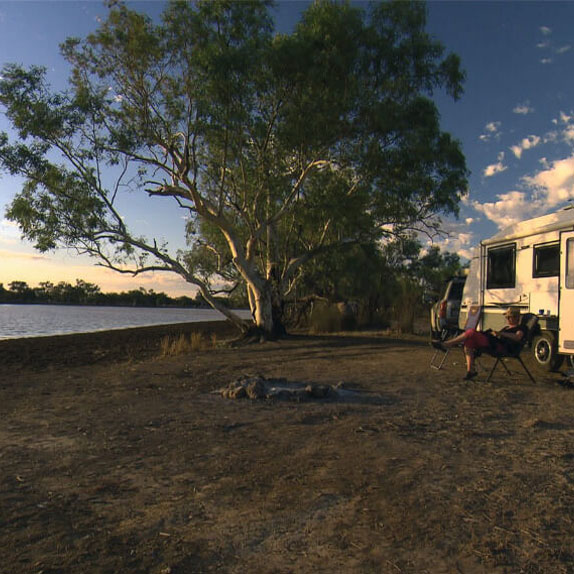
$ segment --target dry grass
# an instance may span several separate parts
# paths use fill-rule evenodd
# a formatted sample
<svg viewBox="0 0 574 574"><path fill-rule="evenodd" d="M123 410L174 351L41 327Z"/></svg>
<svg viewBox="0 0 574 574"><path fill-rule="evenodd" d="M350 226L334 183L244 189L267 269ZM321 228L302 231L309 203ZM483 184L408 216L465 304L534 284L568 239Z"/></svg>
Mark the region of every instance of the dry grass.
<svg viewBox="0 0 574 574"><path fill-rule="evenodd" d="M199 351L209 350L217 346L217 336L214 334L209 335L199 332L194 332L188 335L183 334L172 336L167 336L163 338L160 344L160 358L172 357Z"/></svg>

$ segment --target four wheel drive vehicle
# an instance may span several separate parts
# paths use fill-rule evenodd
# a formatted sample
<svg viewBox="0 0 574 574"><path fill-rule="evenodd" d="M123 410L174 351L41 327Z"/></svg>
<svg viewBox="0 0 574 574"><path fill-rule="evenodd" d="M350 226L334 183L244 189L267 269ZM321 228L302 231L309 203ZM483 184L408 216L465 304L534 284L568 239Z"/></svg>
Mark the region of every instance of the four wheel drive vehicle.
<svg viewBox="0 0 574 574"><path fill-rule="evenodd" d="M518 306L522 312L535 314L538 318L538 329L532 343L533 355L539 366L548 370L557 370L566 357L570 367L574 367L574 208L567 208L544 216L515 223L492 237L481 241L471 260L469 272L464 289L460 311L459 324L464 324L469 308L479 305L482 311L479 329L499 330L504 323L503 315L507 306Z"/></svg>
<svg viewBox="0 0 574 574"><path fill-rule="evenodd" d="M459 314L464 286L466 278L457 276L450 279L447 283L443 296L431 307L431 336L434 338L439 338L441 333L445 330L454 330L458 329L459 323Z"/></svg>

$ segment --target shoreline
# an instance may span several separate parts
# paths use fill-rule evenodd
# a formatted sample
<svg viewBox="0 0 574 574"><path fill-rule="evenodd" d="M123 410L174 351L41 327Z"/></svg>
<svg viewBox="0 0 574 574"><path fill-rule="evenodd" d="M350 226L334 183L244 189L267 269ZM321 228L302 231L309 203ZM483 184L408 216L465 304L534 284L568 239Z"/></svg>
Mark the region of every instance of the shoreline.
<svg viewBox="0 0 574 574"><path fill-rule="evenodd" d="M204 321L112 329L92 332L63 334L4 339L0 340L0 366L44 367L48 365L72 366L90 364L102 361L115 361L127 358L147 358L159 352L161 341L167 336L187 335L197 332L201 332L208 336L214 335L219 338L231 337L239 332L227 320L219 321Z"/></svg>

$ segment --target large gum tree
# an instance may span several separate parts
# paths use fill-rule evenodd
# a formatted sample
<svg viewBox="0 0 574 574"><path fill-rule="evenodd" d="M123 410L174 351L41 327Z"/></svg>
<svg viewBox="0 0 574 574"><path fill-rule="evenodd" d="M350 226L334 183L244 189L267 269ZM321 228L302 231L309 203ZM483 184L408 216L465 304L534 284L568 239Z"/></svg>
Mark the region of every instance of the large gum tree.
<svg viewBox="0 0 574 574"><path fill-rule="evenodd" d="M246 332L249 327L222 304L218 292L241 285L246 289L256 329L269 336L282 332L281 305L312 257L358 242L374 242L385 235L421 228L434 231L438 214L455 212L467 185L467 169L459 143L441 129L433 92L440 88L456 99L461 95L463 78L459 60L425 32L426 10L421 2L378 2L365 11L344 2L312 2L291 34L274 34L271 4L263 0L170 2L158 22L117 2L110 3L107 19L86 39L69 39L60 49L71 67L69 88L58 92L48 86L44 69L7 65L0 73L0 104L16 135L0 134L0 166L26 181L6 212L19 225L23 235L42 251L71 246L98 259L98 263L126 274L171 270L199 289L206 300ZM125 215L135 194L174 203L174 225L183 212L187 219L186 248L175 250L160 239L134 233Z"/></svg>

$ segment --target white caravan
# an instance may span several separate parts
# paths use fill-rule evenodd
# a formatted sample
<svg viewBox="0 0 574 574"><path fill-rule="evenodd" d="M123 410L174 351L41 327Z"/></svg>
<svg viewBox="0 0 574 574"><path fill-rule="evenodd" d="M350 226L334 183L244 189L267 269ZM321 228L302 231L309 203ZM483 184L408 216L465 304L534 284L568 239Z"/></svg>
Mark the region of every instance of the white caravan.
<svg viewBox="0 0 574 574"><path fill-rule="evenodd" d="M518 306L522 311L536 314L539 319L540 332L536 335L532 346L534 355L539 364L550 370L558 368L566 355L572 367L574 364L574 208L569 208L544 216L520 222L501 231L492 237L481 242L474 252L462 297L459 326L464 326L470 305L480 305L482 312L480 328L484 330L489 328L498 329L504 324L503 312L509 305Z"/></svg>

